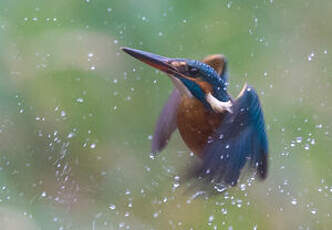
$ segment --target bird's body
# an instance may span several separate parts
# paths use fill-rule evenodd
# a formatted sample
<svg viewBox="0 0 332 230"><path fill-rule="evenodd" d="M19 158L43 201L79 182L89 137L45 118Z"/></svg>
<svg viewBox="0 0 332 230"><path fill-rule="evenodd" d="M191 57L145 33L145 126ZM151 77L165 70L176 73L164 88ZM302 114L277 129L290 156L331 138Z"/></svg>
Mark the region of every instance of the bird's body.
<svg viewBox="0 0 332 230"><path fill-rule="evenodd" d="M175 88L166 103L158 119L152 142L152 152L160 152L167 144L173 132L178 129L183 140L190 150L202 159L202 163L192 176L206 180L212 183L233 186L237 184L240 174L245 164L249 162L249 168L255 169L259 178L265 179L267 175L268 142L263 114L257 93L251 86L245 85L237 98L233 100L227 91L227 83L226 60L222 55L211 55L200 61L188 59L168 58L143 51L126 48L122 48L125 52L151 66L155 67L168 75L174 84Z"/></svg>
<svg viewBox="0 0 332 230"><path fill-rule="evenodd" d="M224 116L213 111L208 111L205 107L198 99L184 95L181 100L177 113L177 126L179 130L181 136L183 140L190 150L198 156L203 157L202 153L208 141L209 137L211 138L223 120Z"/></svg>

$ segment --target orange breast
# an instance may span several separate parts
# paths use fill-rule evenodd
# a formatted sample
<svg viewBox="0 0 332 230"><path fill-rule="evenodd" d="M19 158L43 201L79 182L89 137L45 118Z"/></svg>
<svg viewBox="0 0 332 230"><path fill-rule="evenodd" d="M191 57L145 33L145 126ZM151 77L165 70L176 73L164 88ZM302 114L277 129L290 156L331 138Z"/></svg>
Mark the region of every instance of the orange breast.
<svg viewBox="0 0 332 230"><path fill-rule="evenodd" d="M198 155L202 158L202 152L204 148L208 141L208 138L212 136L224 118L223 114L218 114L212 111L207 110L201 102L195 98L190 98L186 96L183 96L177 114L177 126L182 137L184 141L191 151Z"/></svg>

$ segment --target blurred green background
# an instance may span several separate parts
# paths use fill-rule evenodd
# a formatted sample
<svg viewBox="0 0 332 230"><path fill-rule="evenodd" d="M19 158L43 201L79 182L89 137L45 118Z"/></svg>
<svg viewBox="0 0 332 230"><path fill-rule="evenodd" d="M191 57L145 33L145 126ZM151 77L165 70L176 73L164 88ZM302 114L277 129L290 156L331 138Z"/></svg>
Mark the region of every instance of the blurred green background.
<svg viewBox="0 0 332 230"><path fill-rule="evenodd" d="M332 2L328 0L309 0L215 1L89 0L34 0L30 1L0 0L0 229L93 229L300 229L332 229L332 223L332 152L331 148L332 104L331 76L332 30L331 22ZM135 60L119 50L119 46L127 46L167 56L200 59L209 54L222 53L229 59L230 91L235 96L246 81L259 91L264 109L270 143L270 171L268 179L262 183L242 181L241 185L217 196L193 199L192 195L184 192L184 185L177 186L175 178L195 161L177 133L173 137L167 149L155 159L150 159L149 152L154 125L159 113L173 86L166 76Z"/></svg>

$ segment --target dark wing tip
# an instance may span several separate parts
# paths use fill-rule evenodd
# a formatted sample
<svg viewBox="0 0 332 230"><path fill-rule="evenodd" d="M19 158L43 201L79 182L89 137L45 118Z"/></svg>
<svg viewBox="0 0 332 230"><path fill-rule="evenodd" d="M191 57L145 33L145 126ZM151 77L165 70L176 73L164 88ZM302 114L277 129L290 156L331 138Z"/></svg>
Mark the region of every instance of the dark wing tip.
<svg viewBox="0 0 332 230"><path fill-rule="evenodd" d="M266 153L264 153L262 157L260 162L258 163L257 170L258 175L261 180L265 180L267 178L268 172L268 154Z"/></svg>
<svg viewBox="0 0 332 230"><path fill-rule="evenodd" d="M159 138L155 137L155 134L152 139L151 152L154 154L161 152L167 144L169 139L165 139L168 138L170 137L167 137L164 139Z"/></svg>

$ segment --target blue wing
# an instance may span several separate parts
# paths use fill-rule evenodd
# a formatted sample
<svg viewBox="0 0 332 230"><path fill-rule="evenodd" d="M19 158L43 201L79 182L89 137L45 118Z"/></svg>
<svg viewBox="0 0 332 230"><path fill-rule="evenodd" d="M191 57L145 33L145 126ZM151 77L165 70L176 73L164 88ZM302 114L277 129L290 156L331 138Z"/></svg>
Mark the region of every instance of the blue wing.
<svg viewBox="0 0 332 230"><path fill-rule="evenodd" d="M164 106L162 111L157 122L152 141L152 153L156 153L162 151L163 149L167 144L172 134L175 130L177 128L176 121L176 116L178 107L181 100L181 96L179 91L176 89L174 89L165 105Z"/></svg>
<svg viewBox="0 0 332 230"><path fill-rule="evenodd" d="M219 128L217 129L216 133L211 142L210 140L203 152L203 162L195 176L206 179L211 182L216 183L220 183L233 186L237 184L241 171L248 160L249 166L257 170L258 178L265 179L267 175L268 165L268 141L265 129L265 124L262 110L257 93L253 88L245 85L239 96L235 101L233 105L233 113L227 113L224 120Z"/></svg>

